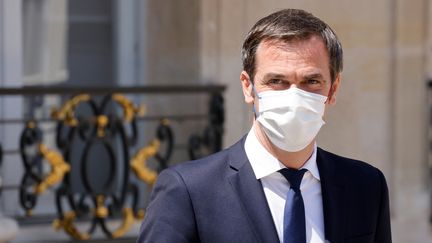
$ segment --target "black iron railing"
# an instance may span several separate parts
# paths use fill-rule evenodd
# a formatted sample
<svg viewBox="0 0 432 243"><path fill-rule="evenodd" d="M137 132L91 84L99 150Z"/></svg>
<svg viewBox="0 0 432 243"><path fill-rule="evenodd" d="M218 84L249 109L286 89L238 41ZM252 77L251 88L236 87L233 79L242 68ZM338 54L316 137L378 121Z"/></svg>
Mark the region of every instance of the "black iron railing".
<svg viewBox="0 0 432 243"><path fill-rule="evenodd" d="M14 95L35 97L49 95L62 95L62 106L53 110L50 117L38 117L29 116L22 119L1 119L0 125L23 123L23 128L18 149L24 168L19 188L19 201L27 216L31 216L40 196L48 190L54 191L57 217L53 225L58 229L62 229L75 239L85 240L90 239L96 228L100 227L108 238L117 238L123 236L130 228L134 221L144 217L146 203L142 198L155 182L158 172L170 165L173 152L176 142L176 134L184 131L176 131L171 124L177 122L183 124L189 121L203 120L208 124L202 125L202 131L190 133L184 148L191 160L220 150L222 146L223 125L224 121L223 86L139 86L137 87L44 87L0 88L0 96ZM128 95L177 95L180 94L191 95L199 94L207 96L208 108L207 113L171 114L155 114L146 116L144 107L136 104ZM153 137L145 144L139 144L141 133L139 123L148 121L158 121L152 136L147 130L147 136ZM55 144L45 144L44 139L44 132L39 126L44 123L55 123ZM77 219L84 219L91 222L88 228L77 227ZM114 227L109 226L111 220L121 221ZM200 110L195 107L190 107L192 111ZM5 151L11 154L15 151ZM146 189L142 191L143 184Z"/></svg>
<svg viewBox="0 0 432 243"><path fill-rule="evenodd" d="M59 85L57 86L40 86L16 87L0 88L0 95L14 95L31 96L55 94L56 95L67 95L83 93L83 92L94 95L99 94L115 93L136 94L175 94L186 93L191 94L196 93L219 94L225 90L225 86L219 85L163 85L141 86L71 86Z"/></svg>

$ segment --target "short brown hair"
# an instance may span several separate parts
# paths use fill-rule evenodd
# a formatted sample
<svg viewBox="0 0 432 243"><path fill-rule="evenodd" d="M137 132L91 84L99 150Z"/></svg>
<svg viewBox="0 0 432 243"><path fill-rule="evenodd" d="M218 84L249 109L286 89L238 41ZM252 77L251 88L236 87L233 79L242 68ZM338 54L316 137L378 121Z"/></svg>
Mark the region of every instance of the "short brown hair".
<svg viewBox="0 0 432 243"><path fill-rule="evenodd" d="M324 22L310 13L303 10L295 9L285 9L271 14L259 20L252 28L247 35L242 47L242 54L243 68L250 76L252 82L255 74L256 51L260 43L267 40L280 40L286 42L293 40L306 40L315 35L321 37L325 44L329 57L329 62L331 82L335 80L337 75L342 71L343 65L343 52L341 44L333 30Z"/></svg>

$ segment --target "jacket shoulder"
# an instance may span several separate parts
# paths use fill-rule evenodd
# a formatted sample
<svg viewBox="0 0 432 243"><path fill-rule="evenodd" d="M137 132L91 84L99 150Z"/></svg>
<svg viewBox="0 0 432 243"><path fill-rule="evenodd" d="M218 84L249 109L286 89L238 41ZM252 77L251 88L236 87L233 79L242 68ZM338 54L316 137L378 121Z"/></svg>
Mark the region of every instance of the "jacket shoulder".
<svg viewBox="0 0 432 243"><path fill-rule="evenodd" d="M324 150L320 148L318 150L318 159L323 166L331 168L337 174L340 179L343 178L351 183L362 182L367 184L372 183L378 183L380 184L384 181L385 184L385 178L381 170L364 161L354 159L341 156Z"/></svg>
<svg viewBox="0 0 432 243"><path fill-rule="evenodd" d="M334 163L334 166L339 167L350 170L358 171L371 172L375 173L380 170L379 169L366 162L359 160L342 156L332 153L320 148L318 148L318 152L321 157L325 160L327 161L331 161L331 163Z"/></svg>

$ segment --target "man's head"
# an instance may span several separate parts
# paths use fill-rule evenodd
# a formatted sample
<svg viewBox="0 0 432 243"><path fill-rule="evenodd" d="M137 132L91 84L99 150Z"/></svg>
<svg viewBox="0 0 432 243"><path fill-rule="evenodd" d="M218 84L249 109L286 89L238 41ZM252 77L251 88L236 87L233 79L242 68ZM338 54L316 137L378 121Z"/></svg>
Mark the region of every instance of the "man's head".
<svg viewBox="0 0 432 243"><path fill-rule="evenodd" d="M337 91L340 83L340 75L342 68L342 47L335 34L328 25L311 14L301 10L288 9L276 12L258 21L248 34L243 45L242 55L244 70L239 74L246 103L253 104L255 113L255 119L260 136L262 144L270 144L266 138L270 139L273 148L278 148L282 151L294 152L313 149L313 141L323 123L326 106L335 104Z"/></svg>
<svg viewBox="0 0 432 243"><path fill-rule="evenodd" d="M320 37L324 43L329 57L329 63L331 82L335 81L338 75L342 71L343 63L343 56L342 47L334 31L325 23L316 17L306 11L295 9L286 9L274 13L258 21L252 28L248 34L243 44L242 51L243 70L247 72L251 81L253 82L256 70L256 52L259 45L265 41L274 41L285 42L306 40L314 36Z"/></svg>

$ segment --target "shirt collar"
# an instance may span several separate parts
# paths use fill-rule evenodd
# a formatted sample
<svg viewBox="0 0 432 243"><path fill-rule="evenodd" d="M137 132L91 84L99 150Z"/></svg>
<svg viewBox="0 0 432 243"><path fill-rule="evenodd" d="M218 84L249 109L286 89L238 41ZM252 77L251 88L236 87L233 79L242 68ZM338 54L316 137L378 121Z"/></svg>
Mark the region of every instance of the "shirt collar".
<svg viewBox="0 0 432 243"><path fill-rule="evenodd" d="M264 147L259 141L255 134L253 127L248 134L244 145L246 154L251 164L253 170L257 179L260 179L269 175L283 168L286 168L280 161L267 151ZM308 170L312 175L312 176L318 180L320 180L320 177L316 161L317 153L317 146L315 142L313 152L310 157L302 167Z"/></svg>

